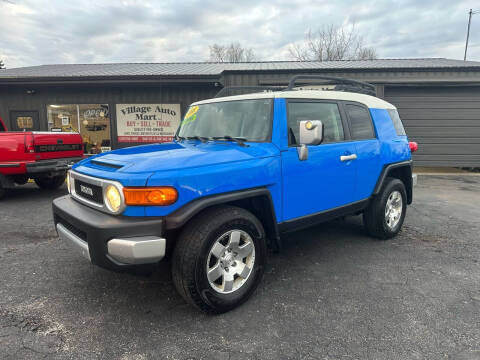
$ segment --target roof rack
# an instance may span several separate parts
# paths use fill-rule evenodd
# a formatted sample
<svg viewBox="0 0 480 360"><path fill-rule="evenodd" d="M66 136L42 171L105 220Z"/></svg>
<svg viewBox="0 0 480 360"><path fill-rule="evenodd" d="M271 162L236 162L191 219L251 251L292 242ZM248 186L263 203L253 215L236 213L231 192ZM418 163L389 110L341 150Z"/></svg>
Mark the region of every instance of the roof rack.
<svg viewBox="0 0 480 360"><path fill-rule="evenodd" d="M284 86L232 86L230 87L225 87L216 94L214 98L220 97L224 97L238 95L243 95L253 93L261 93L277 91L284 90Z"/></svg>
<svg viewBox="0 0 480 360"><path fill-rule="evenodd" d="M343 91L361 93L369 95L376 96L376 89L374 85L361 81L338 77L319 75L297 75L292 77L286 90L295 90L295 85L298 80L325 80L329 82L323 85L334 85L334 87L326 90ZM311 81L307 82L311 85Z"/></svg>
<svg viewBox="0 0 480 360"><path fill-rule="evenodd" d="M302 90L295 87L295 84L300 80L308 80L302 83L310 85L315 83L326 86L321 90L332 91L340 91L360 93L369 95L376 96L376 89L374 85L361 81L338 77L319 75L296 75L290 79L287 89L280 85L274 86L239 86L225 87L218 92L214 97L225 97L237 95L242 95L254 93L281 91L285 91Z"/></svg>

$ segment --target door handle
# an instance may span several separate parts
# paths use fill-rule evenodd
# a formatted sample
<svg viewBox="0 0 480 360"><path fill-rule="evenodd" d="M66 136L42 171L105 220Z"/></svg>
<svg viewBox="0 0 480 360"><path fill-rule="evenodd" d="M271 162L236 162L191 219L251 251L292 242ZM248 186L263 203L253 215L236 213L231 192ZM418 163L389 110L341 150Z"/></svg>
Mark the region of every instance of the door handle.
<svg viewBox="0 0 480 360"><path fill-rule="evenodd" d="M353 160L357 159L357 155L356 154L353 154L349 155L344 155L340 156L340 159L342 162L346 161Z"/></svg>

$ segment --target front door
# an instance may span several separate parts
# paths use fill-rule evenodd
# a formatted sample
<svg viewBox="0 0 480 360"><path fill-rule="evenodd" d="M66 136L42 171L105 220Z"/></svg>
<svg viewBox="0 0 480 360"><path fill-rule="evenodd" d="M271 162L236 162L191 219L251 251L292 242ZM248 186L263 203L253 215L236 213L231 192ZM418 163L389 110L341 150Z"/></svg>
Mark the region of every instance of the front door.
<svg viewBox="0 0 480 360"><path fill-rule="evenodd" d="M287 104L289 143L288 149L282 153L283 193L283 221L286 221L332 209L351 203L353 198L356 172L354 160L345 160L342 156L355 154L355 145L348 138L346 129L346 120L342 118L339 106L336 102L289 100ZM324 125L324 141L319 145L308 145L308 159L303 161L299 160L296 147L299 139L299 123L303 120L321 120Z"/></svg>
<svg viewBox="0 0 480 360"><path fill-rule="evenodd" d="M10 120L11 128L8 130L15 131L36 131L40 130L39 117L38 111L10 111Z"/></svg>

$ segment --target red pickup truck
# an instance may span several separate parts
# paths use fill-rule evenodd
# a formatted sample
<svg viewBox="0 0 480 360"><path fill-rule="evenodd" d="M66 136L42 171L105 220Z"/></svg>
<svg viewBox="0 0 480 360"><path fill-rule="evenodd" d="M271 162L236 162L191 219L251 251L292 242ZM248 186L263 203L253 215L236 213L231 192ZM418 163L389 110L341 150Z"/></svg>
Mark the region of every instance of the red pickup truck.
<svg viewBox="0 0 480 360"><path fill-rule="evenodd" d="M13 188L15 184L22 185L32 178L40 188L55 189L64 184L67 169L74 163L82 159L83 155L83 147L81 135L77 133L31 132L7 132L6 126L0 117L0 199L5 195L7 190Z"/></svg>

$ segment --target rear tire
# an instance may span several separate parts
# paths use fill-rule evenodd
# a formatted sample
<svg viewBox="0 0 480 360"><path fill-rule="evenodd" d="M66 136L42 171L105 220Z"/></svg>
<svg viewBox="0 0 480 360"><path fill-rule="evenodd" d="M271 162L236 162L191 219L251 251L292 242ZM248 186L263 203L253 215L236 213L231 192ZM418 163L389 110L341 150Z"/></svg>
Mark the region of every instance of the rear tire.
<svg viewBox="0 0 480 360"><path fill-rule="evenodd" d="M57 176L49 177L45 177L35 178L34 180L38 187L49 190L55 190L62 186L65 181L66 177L66 174Z"/></svg>
<svg viewBox="0 0 480 360"><path fill-rule="evenodd" d="M29 178L25 175L17 175L13 177L14 183L20 185L24 185L28 182Z"/></svg>
<svg viewBox="0 0 480 360"><path fill-rule="evenodd" d="M6 188L5 190L0 182L0 201L6 194Z"/></svg>
<svg viewBox="0 0 480 360"><path fill-rule="evenodd" d="M389 239L398 234L403 224L406 213L407 200L405 187L402 181L398 179L388 177L381 191L377 196L373 198L369 206L365 211L363 215L364 224L369 235L384 240Z"/></svg>
<svg viewBox="0 0 480 360"><path fill-rule="evenodd" d="M173 282L177 290L186 301L201 310L208 313L224 313L238 306L247 300L257 287L263 276L267 253L265 234L262 224L254 215L244 209L232 206L219 206L206 210L188 223L180 235L173 254L172 269Z"/></svg>

